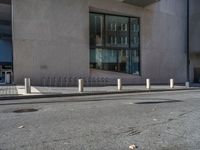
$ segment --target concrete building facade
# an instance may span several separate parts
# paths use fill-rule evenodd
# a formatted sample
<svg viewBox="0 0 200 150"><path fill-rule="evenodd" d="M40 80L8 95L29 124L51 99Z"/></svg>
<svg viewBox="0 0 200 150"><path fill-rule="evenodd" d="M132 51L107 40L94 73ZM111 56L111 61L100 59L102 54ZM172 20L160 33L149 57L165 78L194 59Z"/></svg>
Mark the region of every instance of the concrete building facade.
<svg viewBox="0 0 200 150"><path fill-rule="evenodd" d="M14 0L9 4L4 3L7 0L0 0L4 6L10 5L12 13L12 17L11 21L12 25L13 68L13 81L17 84L22 84L25 77L30 77L34 85L41 85L42 78L55 77L97 77L122 78L125 84L140 84L144 83L146 78L150 78L153 83L157 84L168 83L170 78L174 78L176 83L184 83L187 79L187 6L187 0L166 0L154 1L143 0L142 2L138 0L129 0L125 1L117 0L61 0L57 1L53 0ZM139 63L139 70L136 74L110 70L98 69L91 67L91 60L90 56L91 51L90 36L91 29L90 18L91 13L104 14L105 18L109 15L112 16L127 16L130 18L135 17L139 18L139 54L136 56ZM197 28L191 27L191 36L190 43L192 52L191 57L191 81L194 81L194 67L200 67L199 54L199 31L197 19L200 16L197 4L199 4L198 0L192 0L195 4L190 6L192 10L191 17L191 25Z"/></svg>
<svg viewBox="0 0 200 150"><path fill-rule="evenodd" d="M198 6L200 6L200 1L196 0L190 0L190 62L190 80L196 82L200 82L200 41L200 11Z"/></svg>

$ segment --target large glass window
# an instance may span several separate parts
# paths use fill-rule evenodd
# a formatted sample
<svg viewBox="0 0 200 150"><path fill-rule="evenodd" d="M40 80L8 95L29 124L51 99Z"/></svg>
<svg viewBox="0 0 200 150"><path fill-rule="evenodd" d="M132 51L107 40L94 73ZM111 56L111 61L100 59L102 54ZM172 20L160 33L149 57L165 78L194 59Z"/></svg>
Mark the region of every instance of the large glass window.
<svg viewBox="0 0 200 150"><path fill-rule="evenodd" d="M128 47L129 42L129 30L128 28L129 18L126 17L110 16L107 15L106 18L106 46L111 47Z"/></svg>
<svg viewBox="0 0 200 150"><path fill-rule="evenodd" d="M103 22L104 17L103 15L95 14L90 14L90 45L93 46L103 46L103 36L104 34L103 35L104 25L104 20Z"/></svg>
<svg viewBox="0 0 200 150"><path fill-rule="evenodd" d="M109 15L104 14L90 13L90 67L93 68L103 70L113 71L132 74L140 74L140 50L140 31L139 18L133 17L129 17Z"/></svg>

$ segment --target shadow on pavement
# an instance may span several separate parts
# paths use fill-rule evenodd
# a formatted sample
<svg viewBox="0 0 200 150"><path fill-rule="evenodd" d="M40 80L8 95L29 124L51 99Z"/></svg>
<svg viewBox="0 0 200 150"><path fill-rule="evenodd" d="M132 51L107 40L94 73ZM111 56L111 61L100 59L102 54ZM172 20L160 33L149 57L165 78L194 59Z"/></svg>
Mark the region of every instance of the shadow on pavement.
<svg viewBox="0 0 200 150"><path fill-rule="evenodd" d="M181 100L169 100L165 101L152 101L140 102L134 103L137 104L158 104L167 103L171 103L184 102Z"/></svg>

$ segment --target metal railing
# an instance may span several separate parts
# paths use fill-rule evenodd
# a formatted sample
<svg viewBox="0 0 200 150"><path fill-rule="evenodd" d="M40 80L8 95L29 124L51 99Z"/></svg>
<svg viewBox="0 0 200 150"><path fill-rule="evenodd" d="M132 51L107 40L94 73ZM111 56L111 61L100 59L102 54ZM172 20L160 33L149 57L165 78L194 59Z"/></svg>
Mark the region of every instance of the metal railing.
<svg viewBox="0 0 200 150"><path fill-rule="evenodd" d="M99 86L107 86L111 84L115 79L111 78L103 77L80 77L76 76L78 77L43 77L41 81L41 85L43 86L52 87L73 87L78 86L78 79L83 79L84 83L84 85L88 87Z"/></svg>

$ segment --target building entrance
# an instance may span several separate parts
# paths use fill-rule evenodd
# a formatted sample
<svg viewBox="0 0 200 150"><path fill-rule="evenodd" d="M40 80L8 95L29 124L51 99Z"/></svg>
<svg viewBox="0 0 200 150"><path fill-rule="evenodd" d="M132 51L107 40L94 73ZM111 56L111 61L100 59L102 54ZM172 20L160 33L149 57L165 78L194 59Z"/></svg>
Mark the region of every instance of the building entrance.
<svg viewBox="0 0 200 150"><path fill-rule="evenodd" d="M12 32L11 13L11 0L0 0L0 8L1 12L0 19L0 84L10 84L12 83L13 65L13 57L12 38Z"/></svg>
<svg viewBox="0 0 200 150"><path fill-rule="evenodd" d="M11 70L10 66L6 66L0 65L0 84L11 84L12 80L12 68Z"/></svg>

